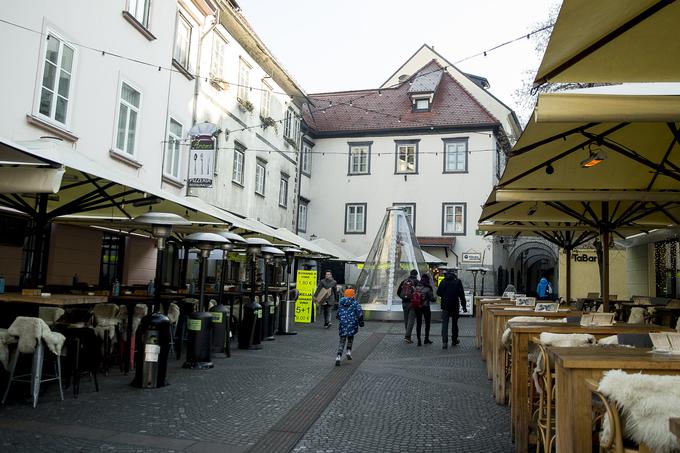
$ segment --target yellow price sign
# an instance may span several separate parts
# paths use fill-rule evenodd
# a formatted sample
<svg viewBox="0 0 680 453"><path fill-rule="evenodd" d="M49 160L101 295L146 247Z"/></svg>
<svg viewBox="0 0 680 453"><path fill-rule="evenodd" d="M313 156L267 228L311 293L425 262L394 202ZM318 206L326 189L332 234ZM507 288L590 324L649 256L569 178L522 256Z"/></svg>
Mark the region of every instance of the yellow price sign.
<svg viewBox="0 0 680 453"><path fill-rule="evenodd" d="M295 322L304 323L311 323L313 306L312 298L316 288L317 282L317 272L309 270L297 270L296 283L299 295L295 305Z"/></svg>

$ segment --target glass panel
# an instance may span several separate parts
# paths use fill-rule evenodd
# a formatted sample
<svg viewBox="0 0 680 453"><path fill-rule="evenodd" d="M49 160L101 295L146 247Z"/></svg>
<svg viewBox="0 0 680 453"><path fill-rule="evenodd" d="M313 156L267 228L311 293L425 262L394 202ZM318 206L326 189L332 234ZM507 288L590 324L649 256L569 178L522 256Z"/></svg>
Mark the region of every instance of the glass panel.
<svg viewBox="0 0 680 453"><path fill-rule="evenodd" d="M129 118L127 136L127 147L126 151L130 154L134 154L135 142L136 128L137 116L137 112L131 109L129 113Z"/></svg>
<svg viewBox="0 0 680 453"><path fill-rule="evenodd" d="M54 119L62 123L66 123L66 118L68 101L64 97L57 96L56 105L55 115Z"/></svg>
<svg viewBox="0 0 680 453"><path fill-rule="evenodd" d="M45 62L45 66L43 76L42 85L50 89L50 90L54 90L54 87L56 75L56 70L57 72L56 66L49 62Z"/></svg>
<svg viewBox="0 0 680 453"><path fill-rule="evenodd" d="M128 107L121 103L119 110L117 133L116 148L120 150L124 150L125 142L125 138Z"/></svg>
<svg viewBox="0 0 680 453"><path fill-rule="evenodd" d="M60 40L52 35L48 35L48 41L46 53L46 59L55 64L57 64L60 44Z"/></svg>
<svg viewBox="0 0 680 453"><path fill-rule="evenodd" d="M175 143L174 150L174 154L173 172L172 174L176 177L180 176L179 175L180 146L180 143L176 141Z"/></svg>
<svg viewBox="0 0 680 453"><path fill-rule="evenodd" d="M51 110L51 105L53 96L52 92L44 88L43 88L41 92L41 96L39 108L39 112L44 115L50 116Z"/></svg>
<svg viewBox="0 0 680 453"><path fill-rule="evenodd" d="M125 83L122 83L121 96L122 99L135 107L139 107L140 93L135 90Z"/></svg>
<svg viewBox="0 0 680 453"><path fill-rule="evenodd" d="M64 71L60 71L59 83L58 90L59 95L65 98L69 97L70 78L70 74Z"/></svg>
<svg viewBox="0 0 680 453"><path fill-rule="evenodd" d="M62 52L61 67L64 71L71 72L73 62L74 50L65 44L62 48Z"/></svg>

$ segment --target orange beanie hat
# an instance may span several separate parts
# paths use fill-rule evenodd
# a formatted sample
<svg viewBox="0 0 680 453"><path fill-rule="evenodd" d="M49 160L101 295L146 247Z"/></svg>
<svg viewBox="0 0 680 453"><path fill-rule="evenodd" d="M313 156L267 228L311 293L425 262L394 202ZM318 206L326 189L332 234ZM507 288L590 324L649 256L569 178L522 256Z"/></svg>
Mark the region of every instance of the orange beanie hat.
<svg viewBox="0 0 680 453"><path fill-rule="evenodd" d="M344 297L350 298L354 298L356 293L354 289L350 288L349 288L344 291Z"/></svg>

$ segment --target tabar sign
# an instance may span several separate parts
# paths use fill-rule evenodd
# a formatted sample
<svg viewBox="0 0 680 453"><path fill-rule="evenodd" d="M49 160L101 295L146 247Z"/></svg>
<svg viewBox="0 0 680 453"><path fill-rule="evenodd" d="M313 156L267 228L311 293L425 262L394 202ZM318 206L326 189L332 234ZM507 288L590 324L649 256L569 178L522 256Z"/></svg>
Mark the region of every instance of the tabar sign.
<svg viewBox="0 0 680 453"><path fill-rule="evenodd" d="M208 188L212 187L215 161L215 139L211 136L193 136L191 140L189 168L188 187L197 188Z"/></svg>
<svg viewBox="0 0 680 453"><path fill-rule="evenodd" d="M297 270L296 282L297 288L299 292L299 296L295 305L295 322L304 323L311 323L313 306L312 298L316 288L317 278L317 272L310 270Z"/></svg>

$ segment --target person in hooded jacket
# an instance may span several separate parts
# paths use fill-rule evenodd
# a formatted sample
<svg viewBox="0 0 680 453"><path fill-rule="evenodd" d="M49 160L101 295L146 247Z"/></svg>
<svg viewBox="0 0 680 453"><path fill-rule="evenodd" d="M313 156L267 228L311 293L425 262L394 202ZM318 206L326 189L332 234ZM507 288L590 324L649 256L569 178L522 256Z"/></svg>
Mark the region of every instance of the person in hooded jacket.
<svg viewBox="0 0 680 453"><path fill-rule="evenodd" d="M314 299L323 311L324 327L328 329L331 325L331 306L335 304L338 300L337 282L334 279L331 271L326 269L324 279L321 279L314 294Z"/></svg>
<svg viewBox="0 0 680 453"><path fill-rule="evenodd" d="M415 269L411 270L408 278L401 282L397 290L397 296L402 299L402 306L404 318L405 332L404 341L407 343L412 343L411 337L413 328L415 321L415 312L412 308L409 292L413 292L419 284L418 275L418 271Z"/></svg>
<svg viewBox="0 0 680 453"><path fill-rule="evenodd" d="M466 301L462 283L453 271L448 271L445 275L444 279L440 284L437 291L437 296L441 297L442 321L442 348L447 350L448 344L448 328L449 318L451 318L452 328L451 342L452 346L459 344L458 335L458 325L459 309L462 307L463 312L467 312Z"/></svg>
<svg viewBox="0 0 680 453"><path fill-rule="evenodd" d="M417 345L421 347L421 329L423 316L425 320L425 337L424 344L432 344L432 342L429 338L431 319L431 313L430 304L436 302L436 299L432 285L428 274L423 274L420 281L420 285L417 286L417 290L421 292L423 296L423 307L415 309L416 321Z"/></svg>
<svg viewBox="0 0 680 453"><path fill-rule="evenodd" d="M355 298L356 293L354 289L349 288L344 291L344 297L340 299L336 316L339 321L339 342L335 365L340 366L343 352L346 345L346 360L352 360L351 351L353 343L354 337L358 332L359 327L363 327L364 323L363 318L363 313L361 307Z"/></svg>

